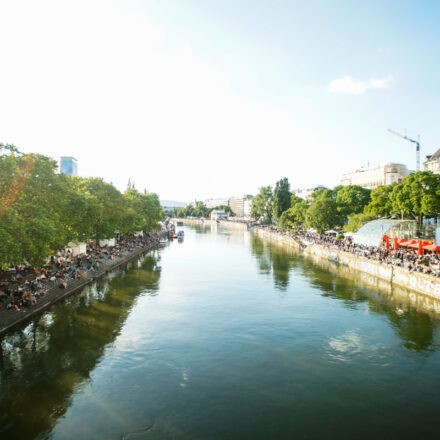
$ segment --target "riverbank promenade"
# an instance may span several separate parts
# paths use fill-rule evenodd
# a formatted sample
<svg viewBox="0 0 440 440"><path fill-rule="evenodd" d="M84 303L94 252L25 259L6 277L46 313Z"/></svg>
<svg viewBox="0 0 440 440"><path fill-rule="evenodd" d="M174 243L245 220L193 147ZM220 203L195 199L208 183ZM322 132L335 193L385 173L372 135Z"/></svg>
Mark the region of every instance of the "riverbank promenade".
<svg viewBox="0 0 440 440"><path fill-rule="evenodd" d="M0 334L4 333L19 324L42 312L55 303L71 295L90 283L145 252L158 246L160 237L156 234L148 234L141 236L129 236L123 237L113 246L89 246L85 253L74 257L64 251L60 251L58 256L51 259L51 264L39 270L20 266L7 274L0 283Z"/></svg>

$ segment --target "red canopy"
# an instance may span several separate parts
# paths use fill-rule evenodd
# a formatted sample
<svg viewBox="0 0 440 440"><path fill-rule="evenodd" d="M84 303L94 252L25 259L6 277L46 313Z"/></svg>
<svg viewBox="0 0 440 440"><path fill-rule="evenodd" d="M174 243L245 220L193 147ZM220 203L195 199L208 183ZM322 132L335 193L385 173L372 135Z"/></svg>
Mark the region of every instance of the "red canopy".
<svg viewBox="0 0 440 440"><path fill-rule="evenodd" d="M398 244L403 244L407 242L407 240L406 240L402 238L398 240Z"/></svg>
<svg viewBox="0 0 440 440"><path fill-rule="evenodd" d="M419 244L422 243L422 247L429 245L431 243L424 241L418 241L412 240L416 242L414 243L405 245L408 247L415 248L419 248Z"/></svg>
<svg viewBox="0 0 440 440"><path fill-rule="evenodd" d="M435 244L430 244L423 246L423 249L435 252L440 252L440 246L438 246Z"/></svg>
<svg viewBox="0 0 440 440"><path fill-rule="evenodd" d="M401 246L413 247L411 246L417 243L417 246L415 247L418 247L418 243L417 241L413 239L414 240L406 241L405 243L401 243Z"/></svg>

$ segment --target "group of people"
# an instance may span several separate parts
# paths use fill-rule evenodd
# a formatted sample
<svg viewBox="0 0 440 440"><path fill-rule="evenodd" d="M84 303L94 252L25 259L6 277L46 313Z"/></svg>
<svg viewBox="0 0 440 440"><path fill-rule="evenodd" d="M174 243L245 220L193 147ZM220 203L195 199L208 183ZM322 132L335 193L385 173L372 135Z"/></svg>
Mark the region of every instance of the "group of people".
<svg viewBox="0 0 440 440"><path fill-rule="evenodd" d="M159 237L155 232L138 236L130 235L119 238L114 246L107 245L102 247L97 244L88 245L85 253L74 256L70 249L62 249L50 258L47 265L41 268L33 268L25 264L10 267L8 271L4 272L0 280L0 307L17 311L25 310L36 305L41 298L53 289L66 289L76 280L86 277L90 277L112 265L114 260L126 256L137 248L149 246L155 242L159 242Z"/></svg>
<svg viewBox="0 0 440 440"><path fill-rule="evenodd" d="M438 254L432 253L421 255L417 255L417 249L404 247L400 247L396 250L392 249L388 249L384 246L367 246L354 243L351 237L338 238L334 235L303 231L283 231L274 227L269 227L272 231L289 236L303 246L307 246L311 244L316 244L350 253L386 264L391 264L400 267L406 268L412 272L414 271L433 275L440 278L440 260Z"/></svg>

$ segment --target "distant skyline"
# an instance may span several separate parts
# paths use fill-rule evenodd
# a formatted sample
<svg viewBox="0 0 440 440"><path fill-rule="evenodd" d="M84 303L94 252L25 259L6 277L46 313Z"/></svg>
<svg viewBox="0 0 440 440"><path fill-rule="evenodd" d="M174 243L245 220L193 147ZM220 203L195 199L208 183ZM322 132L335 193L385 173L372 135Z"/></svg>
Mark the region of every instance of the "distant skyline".
<svg viewBox="0 0 440 440"><path fill-rule="evenodd" d="M0 142L13 144L25 152L38 152L52 157L73 156L78 159L80 176L100 176L123 190L130 178L138 188L158 193L162 200L189 201L257 193L259 186L272 184L287 176L293 188L337 185L342 174L370 163L400 162L415 170L415 149L413 145L387 132L387 128L421 137L421 159L440 148L440 96L438 55L440 3L435 1L334 1L154 0L43 0L39 1L3 0L0 4L2 23L0 30Z"/></svg>

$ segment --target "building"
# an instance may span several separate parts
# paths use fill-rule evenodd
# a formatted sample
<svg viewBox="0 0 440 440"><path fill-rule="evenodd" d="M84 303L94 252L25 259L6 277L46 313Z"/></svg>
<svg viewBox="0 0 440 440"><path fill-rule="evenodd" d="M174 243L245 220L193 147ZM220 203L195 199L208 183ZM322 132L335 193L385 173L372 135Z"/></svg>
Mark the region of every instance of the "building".
<svg viewBox="0 0 440 440"><path fill-rule="evenodd" d="M246 195L242 198L233 198L229 199L229 206L232 212L238 217L242 218L246 217L250 218L250 210L251 202L253 198L254 197L250 195Z"/></svg>
<svg viewBox="0 0 440 440"><path fill-rule="evenodd" d="M353 172L344 174L341 180L341 185L358 185L365 188L372 189L382 185L388 185L394 183L401 183L404 178L410 173L404 164L392 163L385 163L387 164L372 166L373 167L362 168Z"/></svg>
<svg viewBox="0 0 440 440"><path fill-rule="evenodd" d="M295 189L291 191L294 195L303 199L309 199L312 193L317 190L321 190L328 189L328 188L322 185L319 185L312 188L309 188Z"/></svg>
<svg viewBox="0 0 440 440"><path fill-rule="evenodd" d="M71 157L61 157L60 160L60 166L59 164L60 173L63 173L72 176L77 176L78 174L77 165L77 161L75 158Z"/></svg>
<svg viewBox="0 0 440 440"><path fill-rule="evenodd" d="M251 211L253 196L247 196L250 198L246 198L244 201L244 205L243 207L244 213L243 217L247 219L250 219L251 217L250 213Z"/></svg>
<svg viewBox="0 0 440 440"><path fill-rule="evenodd" d="M213 210L211 213L211 220L219 220L226 219L228 218L228 214L223 210Z"/></svg>
<svg viewBox="0 0 440 440"><path fill-rule="evenodd" d="M229 206L229 198L218 198L214 199L208 199L204 201L204 203L206 206L206 207L211 209L220 206Z"/></svg>
<svg viewBox="0 0 440 440"><path fill-rule="evenodd" d="M423 171L430 171L436 174L440 174L440 149L438 149L433 155L427 156L426 155L426 159L423 163Z"/></svg>

